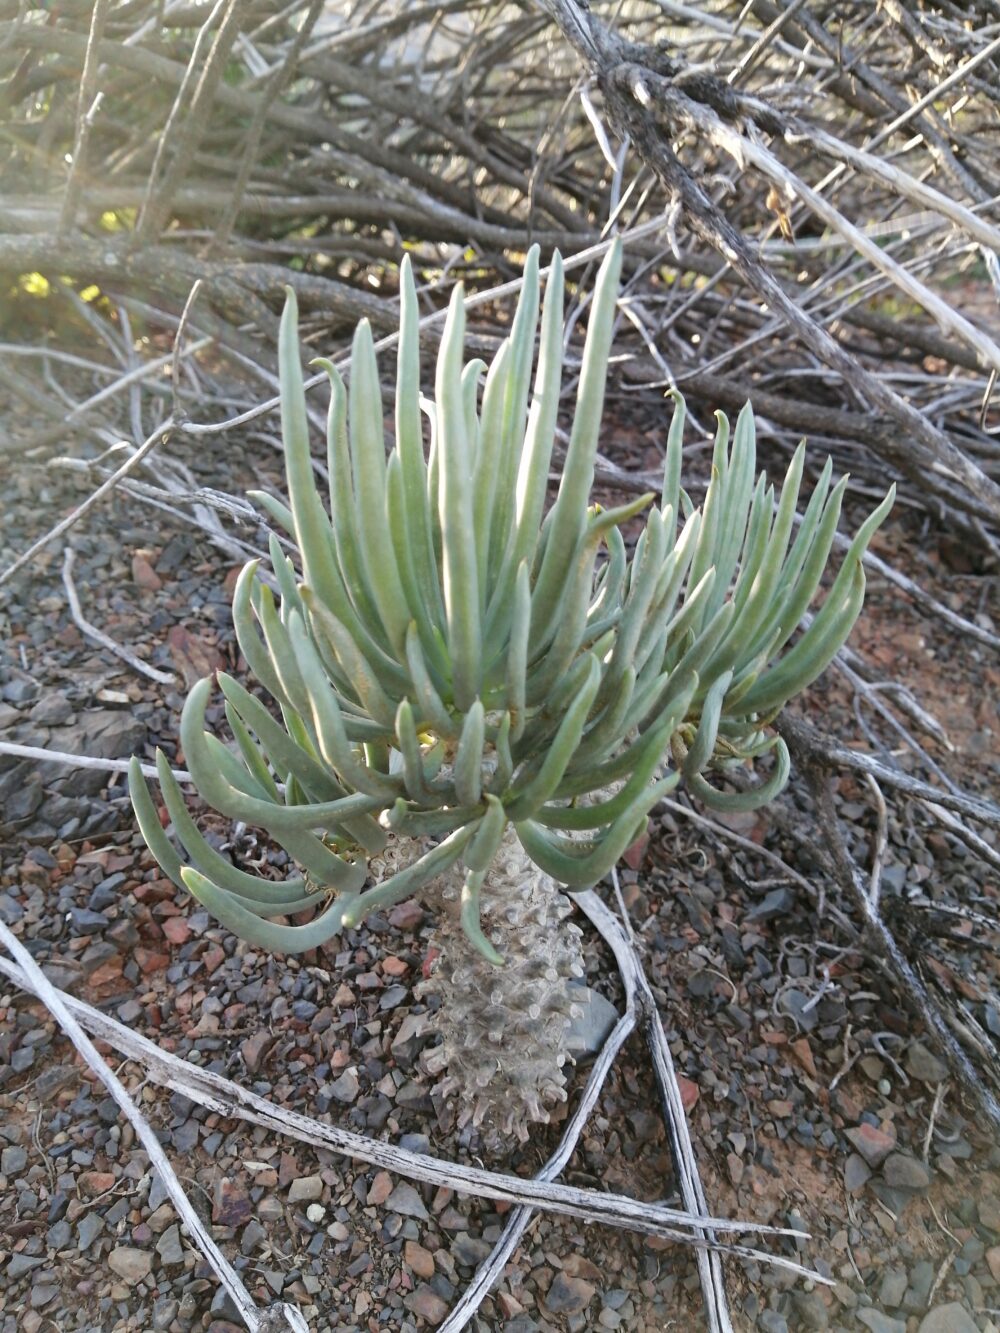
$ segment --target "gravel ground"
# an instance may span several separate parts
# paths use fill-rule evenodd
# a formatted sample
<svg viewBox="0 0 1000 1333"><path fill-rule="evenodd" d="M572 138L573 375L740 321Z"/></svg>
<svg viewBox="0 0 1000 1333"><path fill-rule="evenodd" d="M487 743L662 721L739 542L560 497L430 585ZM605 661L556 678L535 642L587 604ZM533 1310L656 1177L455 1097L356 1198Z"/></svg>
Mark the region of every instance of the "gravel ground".
<svg viewBox="0 0 1000 1333"><path fill-rule="evenodd" d="M800 886L752 848L770 849L819 887L808 803L793 787L772 810L728 822L744 841L736 848L669 812L658 818L644 853L622 870L623 894L645 955L682 1083L711 1208L718 1213L802 1226L812 1238L787 1251L837 1283L816 1289L770 1269L730 1261L726 1269L738 1329L953 1333L997 1329L1000 1312L1000 1151L874 964L846 942ZM58 983L190 1061L227 1074L280 1103L440 1156L499 1166L470 1135L458 1135L421 1069L412 986L427 965L429 923L420 904L406 903L302 959L273 959L237 942L162 877L136 835L122 784L100 775L0 757L0 915ZM0 983L0 1332L235 1329L234 1312L184 1235L132 1134L38 1005ZM278 1295L299 1305L316 1331L435 1328L501 1231L503 1210L269 1137L151 1086L128 1065L123 1070L215 1236L264 1304ZM182 691L154 685L84 639L69 620L55 551L8 588L0 617L0 739L114 757L174 748ZM83 611L108 634L189 682L220 664L239 671L228 620L232 572L206 542L171 518L118 498L71 534ZM473 1327L485 1331L703 1328L696 1270L688 1252L651 1239L548 1217L536 1220ZM884 894L894 928L941 998L999 1035L996 937L969 920L931 909L964 905L995 918L998 876L904 802L891 805ZM967 787L997 797L998 668L988 655L924 623L889 589L875 585L853 645L891 679L903 679L947 722L954 752L927 745ZM675 1181L644 1049L634 1040L623 1052L564 1178L571 1183L671 1200ZM895 525L879 546L966 614L996 614L996 581L947 545ZM72 476L0 461L5 507L0 564L81 500L87 488ZM850 777L839 780L836 800L858 862L868 862L876 816L866 790ZM186 460L206 483L237 491L269 480L220 444ZM810 692L808 711L852 743L861 734L848 692L832 678ZM559 1136L555 1123L502 1163L521 1174L535 1173ZM613 1001L620 997L608 956L588 949L589 982ZM644 463L655 437L623 428L619 461ZM234 850L246 861L266 853L247 836Z"/></svg>

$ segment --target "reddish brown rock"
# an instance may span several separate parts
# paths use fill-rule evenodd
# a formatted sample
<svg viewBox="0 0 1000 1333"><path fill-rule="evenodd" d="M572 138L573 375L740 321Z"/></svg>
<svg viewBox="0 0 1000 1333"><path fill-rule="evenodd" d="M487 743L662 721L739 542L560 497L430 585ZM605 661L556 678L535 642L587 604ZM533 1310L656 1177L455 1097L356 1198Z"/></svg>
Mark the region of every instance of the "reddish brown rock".
<svg viewBox="0 0 1000 1333"><path fill-rule="evenodd" d="M412 899L396 904L389 913L389 919L392 925L398 929L406 931L414 931L422 925L425 915L424 910L419 903Z"/></svg>
<svg viewBox="0 0 1000 1333"><path fill-rule="evenodd" d="M134 958L142 973L146 975L165 970L171 963L170 955L145 948L139 947L134 950Z"/></svg>
<svg viewBox="0 0 1000 1333"><path fill-rule="evenodd" d="M873 1168L879 1168L896 1146L896 1136L894 1128L889 1133L865 1122L858 1126L845 1131L845 1135L868 1165Z"/></svg>
<svg viewBox="0 0 1000 1333"><path fill-rule="evenodd" d="M120 955L106 960L97 967L89 976L89 985L97 990L112 985L121 979L124 961Z"/></svg>
<svg viewBox="0 0 1000 1333"><path fill-rule="evenodd" d="M246 1189L240 1181L227 1177L221 1177L216 1181L213 1200L212 1219L215 1224L231 1227L241 1227L249 1221L252 1215L252 1204Z"/></svg>
<svg viewBox="0 0 1000 1333"><path fill-rule="evenodd" d="M224 961L226 956L224 950L218 946L212 946L206 950L202 957L203 962L206 975L211 976Z"/></svg>
<svg viewBox="0 0 1000 1333"><path fill-rule="evenodd" d="M146 555L140 552L135 554L132 558L131 566L132 570L132 577L135 584L145 591L154 592L159 591L163 585L161 580Z"/></svg>
<svg viewBox="0 0 1000 1333"><path fill-rule="evenodd" d="M404 1259L407 1266L419 1277L426 1279L433 1278L435 1271L435 1265L433 1255L416 1241L406 1241L404 1251Z"/></svg>
<svg viewBox="0 0 1000 1333"><path fill-rule="evenodd" d="M404 1304L410 1311L426 1320L433 1325L441 1323L448 1314L448 1304L434 1292L432 1288L425 1284L421 1284L414 1292L404 1297Z"/></svg>
<svg viewBox="0 0 1000 1333"><path fill-rule="evenodd" d="M699 1099L700 1089L697 1084L683 1076L679 1076L677 1081L680 1089L683 1108L688 1114L693 1108Z"/></svg>
<svg viewBox="0 0 1000 1333"><path fill-rule="evenodd" d="M93 1198L103 1194L112 1189L116 1182L116 1177L112 1172L90 1171L81 1174L78 1179L78 1183L81 1193Z"/></svg>
<svg viewBox="0 0 1000 1333"><path fill-rule="evenodd" d="M525 1307L518 1302L511 1294L503 1291L498 1291L495 1295L495 1299L505 1319L512 1319L523 1312Z"/></svg>
<svg viewBox="0 0 1000 1333"><path fill-rule="evenodd" d="M379 1206L387 1200L393 1190L393 1180L387 1171L379 1171L368 1190L367 1201L370 1205Z"/></svg>
<svg viewBox="0 0 1000 1333"><path fill-rule="evenodd" d="M803 1037L790 1043L790 1048L799 1064L811 1078L817 1079L817 1072L810 1044L807 1038Z"/></svg>
<svg viewBox="0 0 1000 1333"><path fill-rule="evenodd" d="M167 640L173 662L183 676L188 689L192 688L199 680L225 668L226 663L215 643L191 633L181 625L173 625L168 632Z"/></svg>
<svg viewBox="0 0 1000 1333"><path fill-rule="evenodd" d="M275 1040L274 1035L268 1031L264 1030L256 1033L242 1042L240 1048L248 1072L253 1073L257 1072L267 1052Z"/></svg>
<svg viewBox="0 0 1000 1333"><path fill-rule="evenodd" d="M186 918L181 916L170 916L162 921L161 927L166 938L173 944L179 946L187 942L190 938L192 933Z"/></svg>
<svg viewBox="0 0 1000 1333"><path fill-rule="evenodd" d="M570 1276L582 1278L592 1283L599 1284L605 1279L606 1275L597 1265L585 1256L577 1252L567 1256L563 1262L563 1272Z"/></svg>

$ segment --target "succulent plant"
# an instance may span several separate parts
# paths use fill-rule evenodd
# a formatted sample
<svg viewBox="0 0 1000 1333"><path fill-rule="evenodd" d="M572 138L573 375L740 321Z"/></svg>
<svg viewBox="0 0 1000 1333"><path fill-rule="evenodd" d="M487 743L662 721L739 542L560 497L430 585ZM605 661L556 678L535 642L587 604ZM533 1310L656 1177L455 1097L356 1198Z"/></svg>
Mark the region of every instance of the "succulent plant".
<svg viewBox="0 0 1000 1333"><path fill-rule="evenodd" d="M437 360L434 402L421 399L417 296L409 261L402 263L394 447L386 454L379 370L367 322L355 331L348 388L331 362L327 451L329 514L319 494L310 448L294 296L289 290L278 343L288 502L252 493L293 545L271 537L270 553L277 598L251 562L236 585L232 612L241 653L281 715L228 674L218 675L232 741L227 745L204 727L212 680L195 685L182 711L181 740L191 779L205 801L225 816L264 828L303 872L279 884L235 868L198 831L162 753L156 765L174 836L193 863L186 866L166 835L136 763L130 785L140 830L163 869L231 930L256 945L286 953L306 951L448 874L459 879L460 921L468 941L493 967L503 961L482 925L495 858L515 845L546 877L571 890L600 881L642 829L651 808L682 779L695 796L718 809L751 809L776 795L788 780L788 750L768 726L786 701L817 677L846 639L863 604L863 551L892 503L892 494L863 522L809 627L790 645L827 569L847 479L832 487L829 460L794 531L805 451L795 452L778 498L755 470L755 427L749 404L734 427L719 413L710 482L700 510L680 486L685 407L678 394L666 447L661 502L650 493L611 510L590 503L621 262L618 243L606 255L593 293L572 429L555 500L545 509L562 380L564 279L558 253L548 274L533 378L540 295L537 251L530 252L512 329L491 363L463 363L464 309L461 286L453 294ZM769 775L750 789L722 790L708 779L772 755ZM630 555L621 526L645 513L643 528ZM373 855L384 877L367 888ZM313 909L306 924L275 922ZM422 413L430 422L430 450L424 451Z"/></svg>

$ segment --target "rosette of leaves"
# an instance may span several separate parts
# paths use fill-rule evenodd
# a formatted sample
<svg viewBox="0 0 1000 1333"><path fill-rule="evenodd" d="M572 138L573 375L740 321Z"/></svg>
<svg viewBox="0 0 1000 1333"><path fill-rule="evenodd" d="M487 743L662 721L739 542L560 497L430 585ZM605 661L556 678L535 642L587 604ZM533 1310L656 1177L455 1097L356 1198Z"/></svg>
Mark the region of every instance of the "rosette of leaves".
<svg viewBox="0 0 1000 1333"><path fill-rule="evenodd" d="M180 727L184 758L200 797L224 816L265 829L302 871L280 884L250 875L212 848L195 825L163 754L156 757L163 798L183 859L163 828L136 762L130 788L141 832L163 869L226 926L254 945L290 954L312 948L446 875L460 880L460 922L467 943L495 968L502 962L480 919L490 907L491 869L503 844L508 881L512 839L525 865L571 891L600 881L643 828L650 809L682 779L696 797L717 808L751 809L775 796L788 780L788 750L768 726L785 702L817 677L846 639L865 594L862 554L891 505L891 494L861 525L807 630L797 633L828 564L845 490L826 464L796 527L804 452L795 452L778 497L756 469L754 419L747 405L732 431L720 413L705 503L697 509L681 486L684 402L676 395L659 504L650 493L611 510L590 503L621 263L617 242L605 257L592 297L571 433L555 499L546 509L563 369L564 270L554 255L541 308L537 250L529 254L512 329L491 363L463 363L464 293L455 287L437 357L434 399L421 398L418 302L409 260L402 265L393 447L386 451L382 392L370 328L362 322L354 337L347 387L330 361L326 504L317 485L309 439L294 295L289 291L281 323L279 352L287 501L253 493L284 535L271 537L271 580L249 563L234 589L233 618L241 650L265 697L220 672L229 742L205 729L213 681L199 681L186 700ZM715 780L770 755L766 776L747 790L720 789ZM630 553L620 529L641 516L642 529ZM371 857L379 858L385 877L369 884ZM385 859L387 839L410 850Z"/></svg>

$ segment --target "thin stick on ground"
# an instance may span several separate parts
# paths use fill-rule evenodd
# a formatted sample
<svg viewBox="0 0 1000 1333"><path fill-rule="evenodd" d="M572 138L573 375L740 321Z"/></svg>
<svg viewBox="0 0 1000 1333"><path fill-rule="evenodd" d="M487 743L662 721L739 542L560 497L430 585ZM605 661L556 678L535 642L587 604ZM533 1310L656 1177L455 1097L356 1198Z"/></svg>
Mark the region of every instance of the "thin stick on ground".
<svg viewBox="0 0 1000 1333"><path fill-rule="evenodd" d="M19 758L36 760L43 763L52 763L82 770L101 771L111 774L128 774L130 761L126 759L109 759L93 756L79 755L38 746L29 746L0 740L0 755L7 755ZM172 769L172 774L178 782L191 783L192 779L185 769ZM151 778L157 778L156 765L145 763L140 765L144 775Z"/></svg>
<svg viewBox="0 0 1000 1333"><path fill-rule="evenodd" d="M88 621L83 614L73 578L74 552L68 545L65 550L62 571L62 578L73 621L83 634L124 661L134 670L158 683L173 687L177 684L176 677L171 673L161 671L151 666Z"/></svg>

